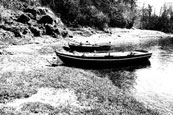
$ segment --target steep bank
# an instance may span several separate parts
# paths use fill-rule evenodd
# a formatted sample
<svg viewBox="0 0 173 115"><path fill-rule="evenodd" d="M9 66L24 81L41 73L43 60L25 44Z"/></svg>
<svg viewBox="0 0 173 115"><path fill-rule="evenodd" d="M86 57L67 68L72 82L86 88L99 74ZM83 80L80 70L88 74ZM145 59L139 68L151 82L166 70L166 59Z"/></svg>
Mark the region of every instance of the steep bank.
<svg viewBox="0 0 173 115"><path fill-rule="evenodd" d="M7 9L2 6L0 8L0 15L1 19L0 28L0 41L2 45L9 44L27 44L32 42L32 38L36 37L40 37L44 35L48 35L58 39L62 37L65 37L70 36L69 33L68 28L66 28L59 17L55 16L55 15L49 8L43 7L28 7L22 10L18 10L14 11L9 9Z"/></svg>

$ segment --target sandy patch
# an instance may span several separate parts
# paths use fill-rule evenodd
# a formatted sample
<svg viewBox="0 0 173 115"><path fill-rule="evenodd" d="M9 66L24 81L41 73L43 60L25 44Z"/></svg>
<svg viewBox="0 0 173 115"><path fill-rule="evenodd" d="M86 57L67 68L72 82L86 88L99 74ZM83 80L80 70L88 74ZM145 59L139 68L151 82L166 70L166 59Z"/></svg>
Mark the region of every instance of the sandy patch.
<svg viewBox="0 0 173 115"><path fill-rule="evenodd" d="M48 104L54 107L58 107L61 106L66 107L68 106L80 108L84 108L84 107L79 105L79 103L77 99L77 97L74 92L75 91L73 91L69 89L62 89L46 88L40 88L37 93L28 98L22 99L16 99L15 101L7 103L5 106L10 107L16 108L16 110L18 110L22 108L25 104L32 102L34 103L35 102L39 102L44 104Z"/></svg>
<svg viewBox="0 0 173 115"><path fill-rule="evenodd" d="M14 71L18 72L23 71L30 71L32 70L42 68L47 66L45 65L49 65L48 61L45 59L48 57L44 57L37 55L29 55L23 54L20 54L16 55L9 55L1 56L0 59L0 73L12 72Z"/></svg>

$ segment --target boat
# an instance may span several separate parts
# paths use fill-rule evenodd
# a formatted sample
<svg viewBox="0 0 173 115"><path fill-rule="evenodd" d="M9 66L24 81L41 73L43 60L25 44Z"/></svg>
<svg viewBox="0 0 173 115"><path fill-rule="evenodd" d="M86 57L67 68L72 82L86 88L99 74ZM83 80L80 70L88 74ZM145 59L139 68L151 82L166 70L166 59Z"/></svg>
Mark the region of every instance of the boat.
<svg viewBox="0 0 173 115"><path fill-rule="evenodd" d="M63 63L67 65L77 66L81 66L86 67L84 66L94 67L105 66L103 67L114 66L124 66L128 65L144 63L148 61L152 54L152 53L145 50L138 50L123 52L113 52L115 51L107 52L76 52L71 52L63 50L61 51L55 51L57 56L58 56Z"/></svg>
<svg viewBox="0 0 173 115"><path fill-rule="evenodd" d="M81 43L77 42L69 42L68 45L71 50L71 51L86 52L102 51L107 51L111 49L111 43L109 42L110 43L98 44L90 44L87 40L86 43L79 42Z"/></svg>

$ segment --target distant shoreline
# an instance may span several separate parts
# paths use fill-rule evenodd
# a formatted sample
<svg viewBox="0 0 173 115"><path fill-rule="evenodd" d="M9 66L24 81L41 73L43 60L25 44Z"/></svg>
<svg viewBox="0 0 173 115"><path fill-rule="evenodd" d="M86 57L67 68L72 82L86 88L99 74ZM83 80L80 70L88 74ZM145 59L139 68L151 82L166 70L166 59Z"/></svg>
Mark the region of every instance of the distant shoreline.
<svg viewBox="0 0 173 115"><path fill-rule="evenodd" d="M111 42L112 45L117 46L126 45L130 44L131 45L135 44L139 44L152 41L156 41L160 39L171 38L173 37L173 35L171 34L167 34L163 32L150 30L133 29L115 28L110 28L112 34L108 33L100 32L102 31L96 32L92 32L95 30L90 30L86 28L84 28L84 29L77 32L79 34L74 35L74 37L72 38L64 39L68 41L73 40L79 42L84 42L88 41L92 44L98 43L104 43ZM76 31L73 32L76 33ZM83 33L85 34L82 34Z"/></svg>

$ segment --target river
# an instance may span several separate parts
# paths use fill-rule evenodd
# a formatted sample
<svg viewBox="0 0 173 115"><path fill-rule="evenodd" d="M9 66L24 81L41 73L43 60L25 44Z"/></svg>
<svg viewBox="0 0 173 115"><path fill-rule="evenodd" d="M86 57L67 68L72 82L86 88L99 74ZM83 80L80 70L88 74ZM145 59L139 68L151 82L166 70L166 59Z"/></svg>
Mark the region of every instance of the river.
<svg viewBox="0 0 173 115"><path fill-rule="evenodd" d="M152 57L148 60L151 62L143 65L136 66L132 66L117 68L108 69L96 70L90 70L95 73L100 77L109 77L109 78L114 84L114 85L127 92L134 96L137 100L145 104L145 105L154 109L157 109L166 115L173 115L173 38L165 38L167 39L162 39L155 41L150 41L143 44L136 44L131 46L125 47L122 48L126 50L133 49L143 49L148 50L152 52Z"/></svg>

